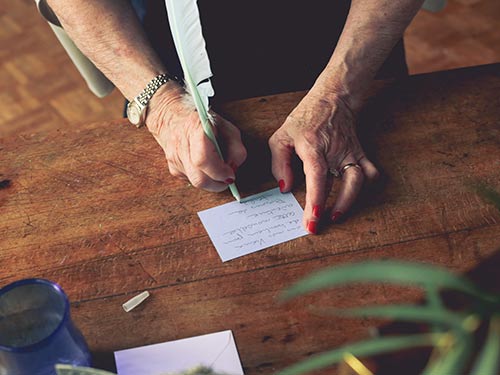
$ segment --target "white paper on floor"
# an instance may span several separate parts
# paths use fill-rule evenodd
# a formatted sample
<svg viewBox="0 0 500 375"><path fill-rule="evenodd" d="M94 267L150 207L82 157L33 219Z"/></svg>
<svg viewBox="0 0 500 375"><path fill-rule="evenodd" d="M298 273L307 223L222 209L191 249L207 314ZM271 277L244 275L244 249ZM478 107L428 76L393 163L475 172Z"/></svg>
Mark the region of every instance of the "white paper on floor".
<svg viewBox="0 0 500 375"><path fill-rule="evenodd" d="M283 194L276 188L243 199L241 203L236 201L199 212L198 215L223 262L255 252L308 234L302 227L302 219L303 211L292 193Z"/></svg>

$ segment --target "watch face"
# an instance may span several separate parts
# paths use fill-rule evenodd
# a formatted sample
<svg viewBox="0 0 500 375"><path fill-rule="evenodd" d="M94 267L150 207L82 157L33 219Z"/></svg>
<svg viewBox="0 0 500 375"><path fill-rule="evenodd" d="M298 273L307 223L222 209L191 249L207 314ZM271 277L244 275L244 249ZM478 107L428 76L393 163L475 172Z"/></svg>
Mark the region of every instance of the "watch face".
<svg viewBox="0 0 500 375"><path fill-rule="evenodd" d="M127 117L131 123L135 125L139 125L141 119L141 115L140 110L136 104L137 103L132 102L131 101L127 107Z"/></svg>

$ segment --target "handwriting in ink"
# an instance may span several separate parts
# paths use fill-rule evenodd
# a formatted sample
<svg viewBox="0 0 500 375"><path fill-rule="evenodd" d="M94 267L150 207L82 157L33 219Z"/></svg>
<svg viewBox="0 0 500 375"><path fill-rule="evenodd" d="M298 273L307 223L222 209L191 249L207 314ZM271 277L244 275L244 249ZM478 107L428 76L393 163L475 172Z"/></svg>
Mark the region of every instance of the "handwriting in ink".
<svg viewBox="0 0 500 375"><path fill-rule="evenodd" d="M292 194L282 194L277 188L248 198L240 203L230 203L198 213L223 261L229 260L274 245L308 234L302 227L302 209Z"/></svg>
<svg viewBox="0 0 500 375"><path fill-rule="evenodd" d="M263 211L250 214L246 216L247 219L254 218L260 216L266 215L270 216L275 215L276 212L283 211L288 211L286 210L290 208L294 205L291 203L285 205L276 207L268 210Z"/></svg>
<svg viewBox="0 0 500 375"><path fill-rule="evenodd" d="M240 241L244 238L243 237L241 234L236 234L236 236L228 240L223 242L223 243L227 245L228 244L229 244Z"/></svg>
<svg viewBox="0 0 500 375"><path fill-rule="evenodd" d="M240 249L243 248L251 246L256 246L254 245L263 246L267 243L263 240L265 239L257 239L257 240L241 244L242 245L235 245L235 247Z"/></svg>
<svg viewBox="0 0 500 375"><path fill-rule="evenodd" d="M286 226L283 224L278 224L273 226L264 228L251 233L247 233L248 236L253 236L257 235L268 234L270 235L280 228L285 228L286 230Z"/></svg>

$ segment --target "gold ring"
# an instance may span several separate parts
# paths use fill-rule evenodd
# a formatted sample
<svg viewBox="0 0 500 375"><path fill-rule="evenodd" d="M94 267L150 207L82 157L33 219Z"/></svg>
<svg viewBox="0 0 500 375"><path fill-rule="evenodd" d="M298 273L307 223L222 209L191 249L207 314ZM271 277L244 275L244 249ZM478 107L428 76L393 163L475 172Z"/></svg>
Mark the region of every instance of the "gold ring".
<svg viewBox="0 0 500 375"><path fill-rule="evenodd" d="M352 167L361 168L359 164L355 163L349 163L345 165L340 169L340 175L344 176L343 175L347 169L351 168Z"/></svg>

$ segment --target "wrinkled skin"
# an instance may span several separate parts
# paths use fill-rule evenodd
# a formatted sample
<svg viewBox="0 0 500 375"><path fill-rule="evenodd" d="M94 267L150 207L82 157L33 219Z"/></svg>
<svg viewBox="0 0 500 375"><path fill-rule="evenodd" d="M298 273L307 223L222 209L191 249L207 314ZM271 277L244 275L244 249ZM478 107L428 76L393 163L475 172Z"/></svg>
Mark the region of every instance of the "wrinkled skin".
<svg viewBox="0 0 500 375"><path fill-rule="evenodd" d="M304 212L303 223L306 229L312 233L316 233L316 225L323 212L326 200L332 187L333 177L329 170L339 170L347 164L352 163L360 165L346 169L343 175L340 191L331 214L334 220L349 210L359 192L365 179L372 180L378 176L378 172L374 165L367 159L358 140L355 129L355 115L346 102L336 96L319 95L311 90L303 99L288 117L282 126L274 133L269 142L272 153L272 168L273 174L278 181L283 180L283 191L289 191L293 184L293 176L290 163L294 151L302 161L306 181L306 204Z"/></svg>
<svg viewBox="0 0 500 375"><path fill-rule="evenodd" d="M325 203L332 187L333 175L328 171L339 170L348 163L353 163L359 166L346 169L343 175L341 188L331 215L334 220L349 210L356 198L365 180L372 180L377 177L378 172L374 165L366 158L356 134L354 113L339 96L319 94L311 90L290 114L284 123L268 140L272 153L272 171L283 193L292 190L294 178L290 163L294 152L303 162L306 179L306 202L303 220L304 227L311 233L317 233L317 225L324 210ZM213 144L204 133L194 105L180 87L174 90L171 87L166 95L158 95L153 111L147 117L148 127L165 152L170 172L173 176L189 180L193 186L209 191L218 192L224 190L235 178L235 171L246 159L246 150L242 142L239 130L231 123L213 112L216 125L214 131L226 146L226 162L219 157Z"/></svg>
<svg viewBox="0 0 500 375"><path fill-rule="evenodd" d="M186 179L194 186L208 191L217 192L225 190L229 184L235 180L235 171L246 159L246 150L242 143L240 132L232 123L215 113L211 113L216 124L213 128L215 134L221 139L225 146L225 162L221 159L214 145L205 134L193 103L182 89L178 88L175 92L169 90L168 95L159 95L153 111L147 116L146 121L148 128L165 152L169 170L173 176Z"/></svg>

